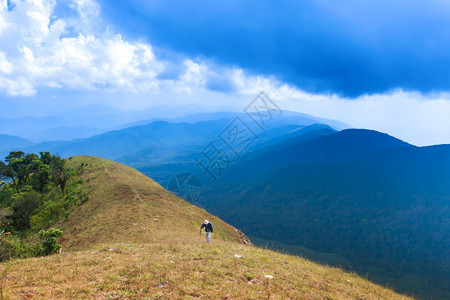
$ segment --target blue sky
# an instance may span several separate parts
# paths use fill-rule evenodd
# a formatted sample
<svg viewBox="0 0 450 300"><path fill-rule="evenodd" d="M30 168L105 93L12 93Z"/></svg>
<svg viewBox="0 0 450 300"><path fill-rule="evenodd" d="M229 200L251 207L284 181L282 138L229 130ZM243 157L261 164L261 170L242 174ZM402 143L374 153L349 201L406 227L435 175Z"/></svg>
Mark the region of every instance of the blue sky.
<svg viewBox="0 0 450 300"><path fill-rule="evenodd" d="M0 104L8 109L0 111L0 117L27 115L47 115L79 106L101 103L129 110L162 105L178 107L193 104L209 108L228 106L230 110L239 110L263 89L284 108L343 121L352 126L380 130L419 145L450 143L450 2L434 0L428 1L358 1L354 0L274 1L188 1L176 0L172 1L36 0L0 0Z"/></svg>

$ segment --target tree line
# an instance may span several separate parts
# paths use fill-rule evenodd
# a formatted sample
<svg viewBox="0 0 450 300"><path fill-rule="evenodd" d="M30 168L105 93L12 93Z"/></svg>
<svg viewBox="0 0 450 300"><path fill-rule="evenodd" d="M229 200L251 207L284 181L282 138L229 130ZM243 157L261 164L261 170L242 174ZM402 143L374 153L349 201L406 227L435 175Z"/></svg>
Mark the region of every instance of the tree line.
<svg viewBox="0 0 450 300"><path fill-rule="evenodd" d="M40 156L33 153L25 155L25 153L21 151L13 151L5 158L5 162L0 161L0 178L11 180L15 187L17 192L26 185L31 185L33 189L42 193L47 185L52 182L60 187L62 194L64 194L67 183L70 177L74 175L74 171L65 167L65 160L57 155L51 155L50 152L40 152ZM2 184L6 184L4 180Z"/></svg>
<svg viewBox="0 0 450 300"><path fill-rule="evenodd" d="M17 257L21 258L51 254L59 249L60 245L57 241L62 235L62 231L56 228L50 228L60 219L67 216L70 208L85 202L87 198L82 189L82 181L77 175L83 170L74 170L66 166L66 160L57 155L53 155L49 152L40 152L39 155L33 153L27 154L21 151L11 151L4 161L0 160L0 261L11 258Z"/></svg>

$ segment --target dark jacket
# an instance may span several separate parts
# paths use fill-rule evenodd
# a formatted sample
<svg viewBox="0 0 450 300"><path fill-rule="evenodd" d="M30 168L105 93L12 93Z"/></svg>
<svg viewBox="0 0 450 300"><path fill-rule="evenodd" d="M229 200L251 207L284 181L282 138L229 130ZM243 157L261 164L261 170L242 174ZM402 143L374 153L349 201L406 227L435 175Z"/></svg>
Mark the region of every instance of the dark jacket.
<svg viewBox="0 0 450 300"><path fill-rule="evenodd" d="M205 225L204 222L201 226L200 230L204 228L205 228L206 233L207 232L211 232L212 234L213 230L213 226L211 222Z"/></svg>

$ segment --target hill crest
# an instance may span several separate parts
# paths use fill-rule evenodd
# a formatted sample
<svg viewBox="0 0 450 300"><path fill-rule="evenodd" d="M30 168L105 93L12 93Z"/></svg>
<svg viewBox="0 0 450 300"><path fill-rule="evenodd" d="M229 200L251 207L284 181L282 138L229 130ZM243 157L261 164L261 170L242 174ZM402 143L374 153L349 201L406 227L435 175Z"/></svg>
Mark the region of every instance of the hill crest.
<svg viewBox="0 0 450 300"><path fill-rule="evenodd" d="M249 243L248 239L240 231L216 217L211 215L204 210L194 206L167 191L151 179L136 170L119 163L91 156L78 156L67 159L68 166L75 168L82 167L81 176L84 182L83 190L89 197L88 201L70 211L68 216L57 225L66 232L63 242L65 248L73 250L86 249L96 244L128 242L139 243L146 243L153 242L157 239L171 238L174 234L187 234L198 231L201 223L206 219L210 220L217 230L215 237L224 240Z"/></svg>

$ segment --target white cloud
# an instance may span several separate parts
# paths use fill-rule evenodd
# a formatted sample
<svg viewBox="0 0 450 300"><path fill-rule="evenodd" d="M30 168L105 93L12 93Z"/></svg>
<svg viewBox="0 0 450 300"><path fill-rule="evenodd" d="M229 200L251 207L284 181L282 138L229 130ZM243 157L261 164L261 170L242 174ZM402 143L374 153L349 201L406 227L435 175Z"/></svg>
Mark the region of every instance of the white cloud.
<svg viewBox="0 0 450 300"><path fill-rule="evenodd" d="M73 0L72 8L76 9L76 10L83 21L89 22L94 18L98 18L100 14L100 9L99 5L95 2L91 0Z"/></svg>
<svg viewBox="0 0 450 300"><path fill-rule="evenodd" d="M2 82L0 89L8 95L31 95L37 92L40 87L57 87L75 89L127 89L131 91L137 91L151 89L159 86L155 76L162 71L163 64L155 58L150 45L138 42L127 42L120 35L107 32L93 32L91 24L98 15L98 5L89 0L72 0L71 7L78 13L78 20L57 18L54 14L55 1L45 0L16 1L14 10L8 10L6 6L2 5L0 13L0 26L1 31L0 40L2 47L0 54L0 78Z"/></svg>
<svg viewBox="0 0 450 300"><path fill-rule="evenodd" d="M18 77L13 80L2 78L0 76L0 89L1 89L5 90L7 94L14 96L30 96L34 95L36 91L35 90L32 84L25 78L21 76L22 77Z"/></svg>
<svg viewBox="0 0 450 300"><path fill-rule="evenodd" d="M4 53L0 51L0 73L9 74L12 70L12 64L7 60L5 55Z"/></svg>

